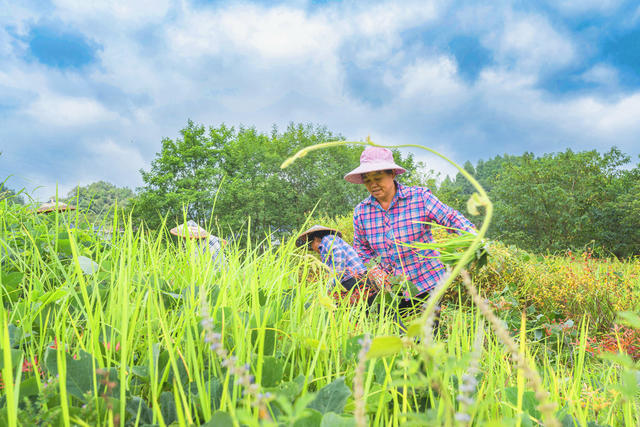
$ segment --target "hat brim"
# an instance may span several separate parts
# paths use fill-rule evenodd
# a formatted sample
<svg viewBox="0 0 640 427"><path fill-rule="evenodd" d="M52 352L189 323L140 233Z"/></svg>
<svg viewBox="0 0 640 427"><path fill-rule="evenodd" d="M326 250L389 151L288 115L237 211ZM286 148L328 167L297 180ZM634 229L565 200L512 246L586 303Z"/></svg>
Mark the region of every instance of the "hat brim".
<svg viewBox="0 0 640 427"><path fill-rule="evenodd" d="M308 243L308 239L310 235L318 233L318 234L323 233L322 236L329 234L334 234L338 236L338 237L342 237L342 233L338 230L327 227L321 227L315 226L310 229L300 234L296 240L296 246L299 247L306 245Z"/></svg>
<svg viewBox="0 0 640 427"><path fill-rule="evenodd" d="M41 207L37 209L37 213L47 213L55 211L62 212L67 211L74 210L77 208L74 206L66 205L62 206L58 205L59 206L49 206Z"/></svg>
<svg viewBox="0 0 640 427"><path fill-rule="evenodd" d="M184 238L197 239L207 238L209 235L209 233L203 230L196 231L187 227L188 235L184 234L184 230L178 230L178 227L175 227L170 230L170 233L176 236Z"/></svg>
<svg viewBox="0 0 640 427"><path fill-rule="evenodd" d="M349 182L356 184L363 184L362 175L363 174L371 172L389 170L393 170L397 175L405 173L407 170L392 162L368 162L361 165L344 176L344 179Z"/></svg>

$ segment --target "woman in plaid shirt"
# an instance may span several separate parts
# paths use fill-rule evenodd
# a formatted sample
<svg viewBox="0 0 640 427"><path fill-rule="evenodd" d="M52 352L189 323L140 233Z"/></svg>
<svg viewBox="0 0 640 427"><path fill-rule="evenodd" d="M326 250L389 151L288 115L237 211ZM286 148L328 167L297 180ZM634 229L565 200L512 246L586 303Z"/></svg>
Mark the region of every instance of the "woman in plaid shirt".
<svg viewBox="0 0 640 427"><path fill-rule="evenodd" d="M412 299L407 289L404 292L404 300L400 302L401 313L422 303L445 273L445 268L438 258L439 253L432 250L421 251L402 244L416 242L433 242L430 223L434 223L475 233L475 226L456 210L444 204L427 188L404 186L395 180L395 176L407 171L395 163L392 152L386 148L369 146L363 152L360 159L360 166L344 176L347 181L365 185L370 196L357 205L354 211L354 248L365 264L375 257L380 257L380 262L377 268L370 269L370 275L380 285L380 276L392 275L404 277L415 285L419 294Z"/></svg>

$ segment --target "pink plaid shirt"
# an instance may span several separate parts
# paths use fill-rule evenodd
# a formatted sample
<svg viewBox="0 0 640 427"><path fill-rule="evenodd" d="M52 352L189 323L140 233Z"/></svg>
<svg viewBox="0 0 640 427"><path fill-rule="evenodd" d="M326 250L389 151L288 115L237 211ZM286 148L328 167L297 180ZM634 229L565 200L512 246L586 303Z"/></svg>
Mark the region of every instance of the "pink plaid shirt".
<svg viewBox="0 0 640 427"><path fill-rule="evenodd" d="M365 264L374 257L381 256L380 266L390 274L403 276L417 287L420 294L433 289L445 272L444 266L437 257L439 252L431 250L421 251L403 246L398 243L425 242L433 242L430 225L420 222L431 222L476 233L474 225L456 210L439 201L428 188L420 187L409 187L396 182L396 193L387 211L385 211L374 197L370 196L355 207L354 215L354 248ZM405 296L410 297L409 293L405 290Z"/></svg>

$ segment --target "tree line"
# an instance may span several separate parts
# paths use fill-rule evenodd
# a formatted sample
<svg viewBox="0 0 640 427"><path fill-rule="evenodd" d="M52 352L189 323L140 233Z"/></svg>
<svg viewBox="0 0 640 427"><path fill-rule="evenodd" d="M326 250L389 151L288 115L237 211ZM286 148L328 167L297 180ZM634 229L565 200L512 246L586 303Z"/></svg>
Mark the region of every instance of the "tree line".
<svg viewBox="0 0 640 427"><path fill-rule="evenodd" d="M288 232L301 226L311 212L315 216L349 215L357 203L367 196L365 188L343 181L343 175L358 165L362 146L342 146L312 152L284 170L280 169L281 162L302 148L319 143L344 138L320 126L291 124L282 132L275 127L267 134L250 127L206 127L189 121L177 139L165 138L149 169L140 171L143 185L134 192L102 181L74 189L62 200L78 205L96 220L112 213L115 203L136 220L155 229L165 222L171 227L187 218L219 228L224 235L248 229L258 237L270 232ZM539 156L529 153L518 156L506 154L475 163L466 162L464 166L486 189L495 206L495 215L489 230L489 237L536 252L554 252L591 246L608 254L624 257L640 254L640 164L634 165L630 157L615 147L604 153L594 151L574 152L570 150ZM466 202L474 190L461 174L437 182L436 173L410 155L394 151L395 159L410 172L398 177L405 184L427 186L444 202L459 210L479 225L477 217L470 216L466 209ZM0 190L0 199L10 197L14 192L2 186Z"/></svg>

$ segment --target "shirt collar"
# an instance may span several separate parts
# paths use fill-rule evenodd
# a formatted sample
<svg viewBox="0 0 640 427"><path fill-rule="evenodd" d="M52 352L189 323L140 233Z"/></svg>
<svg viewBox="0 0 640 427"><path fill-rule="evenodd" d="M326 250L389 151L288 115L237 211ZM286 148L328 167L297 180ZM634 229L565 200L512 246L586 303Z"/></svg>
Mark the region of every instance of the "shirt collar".
<svg viewBox="0 0 640 427"><path fill-rule="evenodd" d="M327 234L327 235L323 237L319 245L319 250L323 251L325 249L325 245L329 240L333 240L327 238L333 235L331 234Z"/></svg>
<svg viewBox="0 0 640 427"><path fill-rule="evenodd" d="M396 187L396 194L391 202L390 207L394 205L398 199L405 199L409 196L408 191L408 187L394 180ZM379 202L371 195L365 199L363 203L371 205L380 207Z"/></svg>

